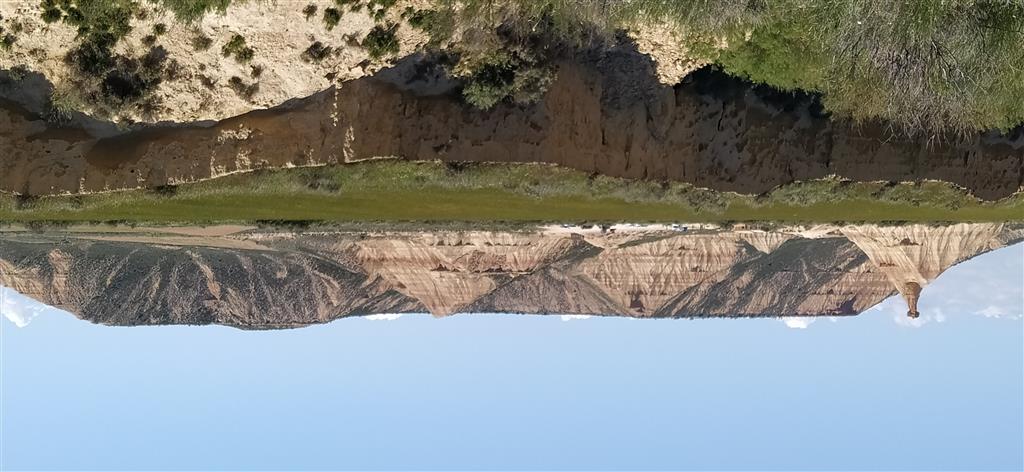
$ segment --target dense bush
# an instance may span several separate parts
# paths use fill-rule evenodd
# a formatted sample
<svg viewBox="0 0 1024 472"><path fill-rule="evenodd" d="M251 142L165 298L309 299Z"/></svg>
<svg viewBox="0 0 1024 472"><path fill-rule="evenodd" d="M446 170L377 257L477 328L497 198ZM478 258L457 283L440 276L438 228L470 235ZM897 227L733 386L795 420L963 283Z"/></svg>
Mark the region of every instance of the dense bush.
<svg viewBox="0 0 1024 472"><path fill-rule="evenodd" d="M515 78L515 67L508 62L503 61L480 65L467 79L467 83L463 90L463 96L467 103L477 108L488 109L510 96L513 92L513 85Z"/></svg>
<svg viewBox="0 0 1024 472"><path fill-rule="evenodd" d="M259 83L255 82L251 84L247 84L240 77L234 76L230 78L228 83L230 88L240 97L247 100L251 100L254 95L259 91Z"/></svg>
<svg viewBox="0 0 1024 472"><path fill-rule="evenodd" d="M131 31L130 21L139 8L138 4L130 0L43 0L41 4L41 17L47 22L62 21L76 28L80 38L92 35L102 34L111 36L115 41L121 39Z"/></svg>
<svg viewBox="0 0 1024 472"><path fill-rule="evenodd" d="M71 49L65 59L74 66L78 71L87 76L96 77L102 75L114 65L115 59L112 49L118 40L113 34L106 32L97 32L85 36L78 45Z"/></svg>
<svg viewBox="0 0 1024 472"><path fill-rule="evenodd" d="M153 102L146 97L163 80L166 51L160 47L151 47L143 56L138 58L115 52L115 45L131 31L131 21L134 15L140 11L138 4L130 0L43 0L40 5L42 18L48 22L61 21L78 29L77 42L68 52L64 60L79 74L69 80L74 86L52 97L49 118L59 121L67 117L72 106L77 106L82 103L79 97L87 97L90 104L109 109L117 109L129 106L138 106L142 109L153 109ZM155 42L155 36L143 38L143 43L152 46ZM73 98L70 90L79 95Z"/></svg>
<svg viewBox="0 0 1024 472"><path fill-rule="evenodd" d="M193 37L191 41L191 45L195 51L203 51L207 50L211 47L213 43L212 39L200 33Z"/></svg>
<svg viewBox="0 0 1024 472"><path fill-rule="evenodd" d="M44 6L41 14L41 18L47 23L53 23L59 21L63 18L63 13L60 9L55 6Z"/></svg>
<svg viewBox="0 0 1024 472"><path fill-rule="evenodd" d="M833 59L822 87L826 106L837 113L857 119L885 118L913 130L966 132L978 128L1010 128L1024 121L1024 3L1016 1L984 0L938 2L919 0L890 4L850 0L838 16L833 30L821 36L824 50Z"/></svg>
<svg viewBox="0 0 1024 472"><path fill-rule="evenodd" d="M82 107L78 95L71 90L65 87L57 87L52 91L46 108L45 117L48 122L56 124L64 124L70 121L74 112L78 110Z"/></svg>
<svg viewBox="0 0 1024 472"><path fill-rule="evenodd" d="M680 45L691 58L713 61L730 74L785 90L803 90L820 95L826 109L836 117L858 121L884 120L902 131L932 135L949 132L967 133L980 129L1011 129L1024 121L1024 0L591 0L432 0L406 8L401 17L430 36L428 48L439 49L454 60L449 72L465 80L464 95L469 103L484 109L502 101L526 103L537 100L555 76L553 64L615 37L618 30L643 28L651 22L677 24L683 37ZM142 83L120 73L128 58L114 54L115 46L131 29L131 19L143 12L140 0L40 0L40 16L47 22L63 22L76 28L79 36L66 58L81 75L112 84L105 90L121 90L121 85ZM339 24L343 10L368 12L378 23L361 42L375 60L399 53L396 23L386 22L396 0L334 0L334 7L322 9L322 20L329 31ZM232 0L148 0L172 11L180 21L194 21L211 12L225 10ZM242 64L253 60L255 51L237 34L221 50ZM301 57L316 62L331 52L330 47L315 42ZM0 49L10 49L17 39L16 31L0 31ZM168 28L158 23L143 42L152 47ZM191 43L196 51L210 48L213 40L199 35ZM316 5L308 4L302 11L308 20L318 13Z"/></svg>
<svg viewBox="0 0 1024 472"><path fill-rule="evenodd" d="M541 99L549 84L555 79L555 69L551 64L527 61L513 54L497 53L488 58L480 60L473 65L472 72L465 76L466 84L463 90L463 96L467 103L481 109L488 109L500 102L507 99L516 103L525 104L533 103Z"/></svg>
<svg viewBox="0 0 1024 472"><path fill-rule="evenodd" d="M14 44L17 42L17 34L19 34L23 31L24 27L23 23L19 21L12 21L9 25L9 29L5 28L2 22L4 18L3 15L0 15L0 49L7 51L12 49Z"/></svg>
<svg viewBox="0 0 1024 472"><path fill-rule="evenodd" d="M317 6L314 4L309 4L303 8L302 12L304 15L307 21L312 17L316 15L317 10Z"/></svg>
<svg viewBox="0 0 1024 472"><path fill-rule="evenodd" d="M254 57L255 51L247 45L244 37L238 34L233 34L230 40L222 47L221 51L223 56L226 57L234 56L235 60L240 63L248 63Z"/></svg>
<svg viewBox="0 0 1024 472"><path fill-rule="evenodd" d="M194 22L199 20L208 13L215 11L223 13L233 0L150 0L159 4L174 13L175 17L180 21L187 22Z"/></svg>
<svg viewBox="0 0 1024 472"><path fill-rule="evenodd" d="M397 0L369 0L367 3L367 9L376 22L380 22L385 20L387 12L397 3Z"/></svg>
<svg viewBox="0 0 1024 472"><path fill-rule="evenodd" d="M384 57L394 55L399 52L399 44L396 33L399 24L390 23L385 25L376 25L366 36L362 42L362 46L368 50L370 56L375 59L380 59Z"/></svg>
<svg viewBox="0 0 1024 472"><path fill-rule="evenodd" d="M327 46L319 41L315 41L303 52L301 56L304 61L318 63L327 57L332 53L333 49L331 46Z"/></svg>
<svg viewBox="0 0 1024 472"><path fill-rule="evenodd" d="M149 50L145 55L138 59L122 56L116 56L112 69L107 72L101 83L101 91L108 102L121 105L136 103L158 85L162 81L164 73L164 67L167 60L167 51L158 46Z"/></svg>
<svg viewBox="0 0 1024 472"><path fill-rule="evenodd" d="M826 108L836 116L860 121L883 119L901 131L915 134L968 133L978 129L1009 129L1024 122L1024 2L1013 0L883 0L836 0L825 2L809 2L798 0L763 0L755 4L716 2L713 13L680 7L694 2L655 2L664 8L648 8L646 14L683 24L688 31L711 31L726 39L727 48L712 58L730 73L784 89L799 89L822 93ZM714 18L729 18L724 24Z"/></svg>
<svg viewBox="0 0 1024 472"><path fill-rule="evenodd" d="M17 37L10 33L3 33L1 30L2 35L0 35L0 47L4 50L10 50L17 41Z"/></svg>
<svg viewBox="0 0 1024 472"><path fill-rule="evenodd" d="M402 14L403 18L413 27L421 30L428 34L430 38L428 47L438 48L449 42L453 35L456 27L455 20L456 17L450 14L445 14L445 12L426 9L416 9L412 7L408 7Z"/></svg>
<svg viewBox="0 0 1024 472"><path fill-rule="evenodd" d="M1024 2L1017 0L836 0L813 2L802 0L636 0L577 2L554 0L435 0L431 9L408 8L402 15L411 25L430 34L430 47L445 47L457 30L461 40L449 48L461 58L454 72L467 79L466 99L476 105L488 105L514 95L516 71L527 71L519 76L543 79L523 81L527 89L542 89L549 78L547 73L560 45L584 45L622 28L641 28L645 22L676 23L684 34L682 46L689 54L717 62L729 73L785 90L803 90L822 95L825 106L835 117L859 120L885 119L895 128L908 133L962 133L991 128L1007 130L1024 122ZM495 61L490 55L496 52L507 52L513 59Z"/></svg>
<svg viewBox="0 0 1024 472"><path fill-rule="evenodd" d="M341 14L339 10L334 8L325 8L323 14L323 21L327 30L329 31L336 27L339 22L341 18Z"/></svg>

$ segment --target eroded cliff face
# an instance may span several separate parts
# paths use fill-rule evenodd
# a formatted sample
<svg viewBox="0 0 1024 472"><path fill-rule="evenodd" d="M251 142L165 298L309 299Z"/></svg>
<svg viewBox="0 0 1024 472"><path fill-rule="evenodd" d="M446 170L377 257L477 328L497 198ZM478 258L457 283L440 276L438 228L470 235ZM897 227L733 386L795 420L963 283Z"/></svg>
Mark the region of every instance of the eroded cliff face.
<svg viewBox="0 0 1024 472"><path fill-rule="evenodd" d="M742 260L757 257L745 237L755 233L730 233L673 236L647 243L623 244L608 248L595 256L580 263L578 268L582 276L610 296L618 307L627 307L630 312L643 316L649 316L655 313L667 299L725 270Z"/></svg>
<svg viewBox="0 0 1024 472"><path fill-rule="evenodd" d="M890 136L881 125L852 128L814 113L812 103L767 96L712 73L695 72L688 83L672 88L650 81L632 55L612 51L588 64L565 64L542 102L532 106L501 105L487 112L470 109L449 93L427 97L417 93L437 87L420 84L415 75L389 74L356 80L277 109L258 111L206 125L146 129L98 140L82 129L48 129L44 122L9 108L0 111L0 190L35 195L90 192L183 183L257 169L344 163L389 156L415 160L549 163L616 177L685 181L706 188L757 194L786 183L835 175L865 181L943 180L964 186L983 199L999 199L1020 190L1024 176L1024 136L978 135L961 144L927 143Z"/></svg>
<svg viewBox="0 0 1024 472"><path fill-rule="evenodd" d="M592 314L641 317L852 316L901 291L912 304L921 293L904 290L909 281L923 288L949 266L977 255L1024 239L1024 229L997 224L976 225L837 228L825 233L720 231L690 234L662 231L641 231L628 235L576 232L499 233L491 232L282 234L245 232L222 237L123 236L116 241L104 235L4 233L0 239L0 283L47 304L68 310L89 321L112 325L185 324L219 324L256 329L295 327L373 313L429 312L438 316L469 312Z"/></svg>
<svg viewBox="0 0 1024 472"><path fill-rule="evenodd" d="M49 304L75 313L93 322L112 325L183 324L220 324L256 329L282 328L327 322L344 315L383 312L424 311L422 305L366 276L320 258L294 253L201 247L179 247L162 245L83 240L68 244L5 239L2 243L2 253L18 254L20 258L11 265L6 255L2 284Z"/></svg>

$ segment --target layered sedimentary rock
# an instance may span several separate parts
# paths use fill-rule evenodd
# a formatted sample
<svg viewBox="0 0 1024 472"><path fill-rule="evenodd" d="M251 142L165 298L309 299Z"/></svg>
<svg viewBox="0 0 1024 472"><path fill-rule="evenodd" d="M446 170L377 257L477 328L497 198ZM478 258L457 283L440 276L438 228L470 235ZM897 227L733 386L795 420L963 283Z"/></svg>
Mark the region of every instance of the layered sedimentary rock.
<svg viewBox="0 0 1024 472"><path fill-rule="evenodd" d="M593 314L636 317L853 316L897 293L903 293L912 311L928 284L950 266L977 255L1024 239L1024 229L998 224L965 224L952 226L848 227L825 232L720 230L691 233L640 231L623 236L592 231L287 234L245 232L219 237L122 236L116 241L107 236L84 233L50 234L4 233L0 239L0 284L91 321L110 325L217 324L256 329L295 327L374 313L429 312L439 316L470 312Z"/></svg>
<svg viewBox="0 0 1024 472"><path fill-rule="evenodd" d="M13 263L6 256L0 269L2 284L50 305L76 313L90 321L112 325L184 324L219 324L258 329L291 327L327 322L344 315L425 310L422 305L377 280L321 258L292 253L201 247L178 247L149 244L80 240L72 244L52 245L45 243L4 240L0 244L4 253L17 253L21 257Z"/></svg>
<svg viewBox="0 0 1024 472"><path fill-rule="evenodd" d="M343 163L388 156L417 160L549 163L616 177L677 180L720 190L759 193L789 182L837 175L857 180L902 181L932 179L956 183L989 200L1018 192L1024 181L1024 135L980 134L959 144L911 140L890 135L881 124L853 128L817 114L812 100L777 97L704 70L675 88L660 85L632 52L612 50L583 64L565 64L542 102L531 106L500 105L486 112L464 106L453 88L421 84L415 76L386 73L344 83L339 87L274 109L257 111L209 124L144 129L98 140L82 129L50 129L45 122L10 106L0 110L0 190L32 195L90 192L191 182L254 169Z"/></svg>

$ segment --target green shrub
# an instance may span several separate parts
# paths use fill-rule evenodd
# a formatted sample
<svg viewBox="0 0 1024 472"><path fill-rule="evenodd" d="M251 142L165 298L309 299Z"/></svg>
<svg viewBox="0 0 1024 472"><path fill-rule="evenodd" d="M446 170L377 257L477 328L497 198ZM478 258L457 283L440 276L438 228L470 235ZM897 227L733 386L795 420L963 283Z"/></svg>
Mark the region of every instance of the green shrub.
<svg viewBox="0 0 1024 472"><path fill-rule="evenodd" d="M192 38L191 42L192 48L196 51L203 51L207 50L211 47L213 43L212 39L202 34L198 34Z"/></svg>
<svg viewBox="0 0 1024 472"><path fill-rule="evenodd" d="M221 52L224 57L234 56L235 60L240 63L247 63L253 59L254 55L254 50L250 47L247 46L244 37L238 34L233 34L230 40L222 47Z"/></svg>
<svg viewBox="0 0 1024 472"><path fill-rule="evenodd" d="M304 61L318 63L327 57L332 53L333 49L331 46L325 46L321 41L314 41L301 55L301 57Z"/></svg>
<svg viewBox="0 0 1024 472"><path fill-rule="evenodd" d="M810 23L811 17L804 18L792 18L786 23L754 29L749 38L735 37L730 41L737 45L722 52L718 58L718 62L724 70L732 74L760 83L764 83L783 90L819 90L823 84L827 67L827 59L809 31L818 26Z"/></svg>
<svg viewBox="0 0 1024 472"><path fill-rule="evenodd" d="M101 91L107 102L119 105L126 105L139 102L161 83L164 73L164 67L167 60L167 51L162 47L158 46L150 49L145 55L138 59L121 56L116 56L113 68L104 76L101 86Z"/></svg>
<svg viewBox="0 0 1024 472"><path fill-rule="evenodd" d="M427 46L434 47L438 47L450 40L454 33L455 27L455 16L432 10L423 9L419 10L409 7L403 13L403 18L407 20L412 27L419 29L425 32L431 38Z"/></svg>
<svg viewBox="0 0 1024 472"><path fill-rule="evenodd" d="M242 63L247 63L251 61L254 57L255 51L249 47L245 47L240 50L236 52L235 57L236 61Z"/></svg>
<svg viewBox="0 0 1024 472"><path fill-rule="evenodd" d="M521 104L530 104L540 101L543 97L551 83L556 79L556 70L553 66L547 65L536 65L532 64L516 70L512 88L512 92L511 96L514 101Z"/></svg>
<svg viewBox="0 0 1024 472"><path fill-rule="evenodd" d="M171 81L177 80L182 77L183 68L179 62L174 59L170 59L164 67L164 72L163 76L166 80Z"/></svg>
<svg viewBox="0 0 1024 472"><path fill-rule="evenodd" d="M79 38L95 34L108 34L118 41L131 31L131 20L139 8L139 4L131 0L43 0L41 6L43 19L47 22L54 22L62 19L66 23L77 28Z"/></svg>
<svg viewBox="0 0 1024 472"><path fill-rule="evenodd" d="M163 23L158 23L153 26L153 35L157 36L161 36L167 32L167 25Z"/></svg>
<svg viewBox="0 0 1024 472"><path fill-rule="evenodd" d="M212 11L224 13L233 0L151 0L161 5L172 12L179 21L190 23L196 22Z"/></svg>
<svg viewBox="0 0 1024 472"><path fill-rule="evenodd" d="M251 100L254 95L259 91L259 83L255 82L251 84L245 84L244 80L236 76L230 78L228 83L230 88L240 97L247 100Z"/></svg>
<svg viewBox="0 0 1024 472"><path fill-rule="evenodd" d="M466 102L478 109L486 110L491 108L507 97L511 91L511 87L503 84L497 84L480 81L475 81L470 83L463 88L463 96Z"/></svg>
<svg viewBox="0 0 1024 472"><path fill-rule="evenodd" d="M378 22L384 20L388 11L397 3L397 0L369 0L366 6L372 17Z"/></svg>
<svg viewBox="0 0 1024 472"><path fill-rule="evenodd" d="M326 8L323 12L323 21L327 30L330 31L339 23L341 18L341 14L339 10L334 8Z"/></svg>
<svg viewBox="0 0 1024 472"><path fill-rule="evenodd" d="M244 37L238 34L233 34L230 40L224 45L223 45L221 50L224 57L228 57L234 55L239 50L247 46Z"/></svg>
<svg viewBox="0 0 1024 472"><path fill-rule="evenodd" d="M883 119L900 132L933 136L970 133L980 129L1009 129L1024 122L1024 54L1020 53L1024 40L1024 3L1016 1L980 0L874 2L866 0L838 0L827 2L803 2L795 0L779 0L747 17L746 36L734 34L717 60L726 71L774 87L820 92L826 109L838 117L862 121Z"/></svg>
<svg viewBox="0 0 1024 472"><path fill-rule="evenodd" d="M316 15L317 10L317 6L314 4L309 4L303 8L302 12L304 16L307 21L312 17Z"/></svg>
<svg viewBox="0 0 1024 472"><path fill-rule="evenodd" d="M17 39L13 34L7 33L0 36L0 47L4 50L10 50L13 46L17 40Z"/></svg>
<svg viewBox="0 0 1024 472"><path fill-rule="evenodd" d="M398 24L390 23L384 26L375 26L362 41L362 46L368 50L370 56L375 59L380 59L386 56L396 55L399 51L399 44L396 35Z"/></svg>
<svg viewBox="0 0 1024 472"><path fill-rule="evenodd" d="M56 124L65 124L69 122L75 112L79 111L82 107L82 103L78 96L70 88L64 87L57 87L51 92L44 116L48 122Z"/></svg>
<svg viewBox="0 0 1024 472"><path fill-rule="evenodd" d="M103 106L120 107L135 103L147 95L160 81L160 73L153 74L141 69L142 61L123 55L114 53L114 46L131 31L131 21L140 5L131 0L43 0L40 5L43 20L47 22L61 21L78 29L77 43L71 47L65 58L72 68L82 76L71 78L72 83L81 88L79 96L90 95ZM60 106L53 116L60 120ZM163 67L161 63L154 66L158 68Z"/></svg>
<svg viewBox="0 0 1024 472"><path fill-rule="evenodd" d="M467 84L463 89L463 96L467 103L479 109L489 109L512 94L515 77L515 69L510 63L502 61L485 64L479 67L467 80Z"/></svg>
<svg viewBox="0 0 1024 472"><path fill-rule="evenodd" d="M200 73L199 78L200 82L206 89L213 90L216 86L217 80L209 76Z"/></svg>
<svg viewBox="0 0 1024 472"><path fill-rule="evenodd" d="M114 58L112 49L117 40L110 32L100 32L88 35L76 46L68 52L67 59L78 71L88 76L95 77L102 75L114 65Z"/></svg>
<svg viewBox="0 0 1024 472"><path fill-rule="evenodd" d="M59 8L55 7L45 7L41 15L41 17L45 23L53 23L59 21L63 18L63 12Z"/></svg>
<svg viewBox="0 0 1024 472"><path fill-rule="evenodd" d="M23 64L18 64L7 70L7 80L11 82L20 82L24 80L28 75L31 72L29 68Z"/></svg>
<svg viewBox="0 0 1024 472"><path fill-rule="evenodd" d="M514 55L496 54L475 65L472 73L466 77L466 84L463 89L463 96L467 103L479 109L489 109L501 101L507 99L520 104L530 104L540 100L557 73L551 64L523 61Z"/></svg>

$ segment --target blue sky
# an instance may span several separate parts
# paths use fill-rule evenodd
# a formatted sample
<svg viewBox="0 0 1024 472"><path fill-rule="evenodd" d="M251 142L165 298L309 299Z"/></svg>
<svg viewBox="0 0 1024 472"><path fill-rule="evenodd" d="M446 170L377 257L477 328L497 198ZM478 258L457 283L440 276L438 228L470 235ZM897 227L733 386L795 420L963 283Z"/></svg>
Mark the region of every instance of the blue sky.
<svg viewBox="0 0 1024 472"><path fill-rule="evenodd" d="M2 469L811 469L1023 469L1024 461L1024 246L1018 245L978 257L950 270L923 291L920 320L908 323L902 299L893 298L857 317L832 320L645 320L485 315L462 315L440 320L424 315L347 320L298 330L250 332L221 327L114 328L92 325L5 292L4 315L26 326L2 320L2 385Z"/></svg>

